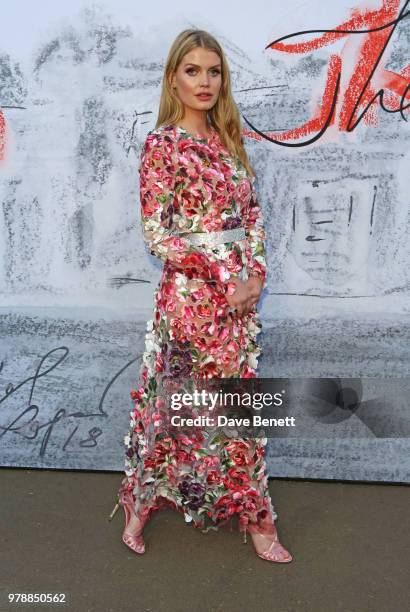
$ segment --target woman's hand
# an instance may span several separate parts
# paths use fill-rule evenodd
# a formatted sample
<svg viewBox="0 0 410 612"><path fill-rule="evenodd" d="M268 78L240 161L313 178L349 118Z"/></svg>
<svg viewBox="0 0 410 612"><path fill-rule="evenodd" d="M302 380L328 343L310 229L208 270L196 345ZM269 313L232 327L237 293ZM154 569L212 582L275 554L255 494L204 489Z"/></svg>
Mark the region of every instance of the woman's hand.
<svg viewBox="0 0 410 612"><path fill-rule="evenodd" d="M263 283L259 276L250 276L246 283L248 287L250 304L252 309L259 301L262 290Z"/></svg>
<svg viewBox="0 0 410 612"><path fill-rule="evenodd" d="M235 310L238 317L242 317L248 312L250 304L249 299L250 299L249 290L246 282L243 281L237 277L233 277L228 281L234 285L235 285L235 292L231 295L227 292L225 295L227 301L231 309Z"/></svg>
<svg viewBox="0 0 410 612"><path fill-rule="evenodd" d="M236 287L235 291L231 296L227 292L225 296L230 307L237 312L238 317L243 317L258 303L262 288L262 282L258 277L254 276L245 281L245 282L236 277L230 279L228 283L233 283Z"/></svg>

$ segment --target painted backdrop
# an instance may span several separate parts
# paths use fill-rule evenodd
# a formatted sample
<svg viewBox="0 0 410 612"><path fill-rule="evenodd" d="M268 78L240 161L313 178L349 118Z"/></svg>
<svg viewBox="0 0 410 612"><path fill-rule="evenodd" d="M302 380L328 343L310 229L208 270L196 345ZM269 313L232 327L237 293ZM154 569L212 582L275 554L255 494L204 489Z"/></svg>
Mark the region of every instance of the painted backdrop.
<svg viewBox="0 0 410 612"><path fill-rule="evenodd" d="M187 2L156 2L152 8L141 3L75 0L57 3L18 1L2 8L0 35L0 457L1 465L111 470L121 470L131 400L128 392L136 385L144 337L161 268L144 247L140 227L137 171L140 149L147 132L154 127L165 57L175 36L189 26L208 30L220 40L229 60L235 99L241 112L246 147L259 178L256 185L266 224L269 280L260 308L264 327L259 373L261 377L333 378L355 390L362 400L359 413L344 404L341 428L322 438L306 435L269 441L268 463L271 476L410 482L408 429L410 252L409 247L409 210L410 2L387 0L253 2L251 13L230 2L209 1L204 9L194 8ZM369 420L376 405L384 433Z"/></svg>

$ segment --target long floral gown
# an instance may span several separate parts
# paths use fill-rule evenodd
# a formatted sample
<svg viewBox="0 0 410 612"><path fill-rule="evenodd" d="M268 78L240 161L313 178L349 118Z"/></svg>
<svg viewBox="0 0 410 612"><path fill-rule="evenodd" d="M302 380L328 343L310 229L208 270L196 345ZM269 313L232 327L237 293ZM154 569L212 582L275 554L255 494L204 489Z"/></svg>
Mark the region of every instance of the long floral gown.
<svg viewBox="0 0 410 612"><path fill-rule="evenodd" d="M205 531L216 530L236 515L240 532L250 523L273 522L277 517L270 499L264 454L266 438L231 438L220 434L217 439L198 429L190 435L170 433L159 416L157 390L160 377L247 378L256 377L257 361L261 351L256 338L262 327L256 308L241 318L231 311L225 296L227 291L234 292L229 279L235 276L245 280L251 275L258 275L266 287L265 231L261 209L257 201L253 183L240 161L232 157L223 145L216 130L207 138L191 134L180 126L165 125L149 132L141 154L140 183L141 218L144 238L151 252L165 263L159 284L156 289L153 317L148 323L143 358L137 388L130 391L134 406L130 413L130 429L125 438L125 474L117 495L118 504L131 506L141 517L148 518L156 510L170 506L182 513L186 521ZM214 246L192 246L184 237L174 235L189 232L213 232L240 227L245 227L246 239Z"/></svg>

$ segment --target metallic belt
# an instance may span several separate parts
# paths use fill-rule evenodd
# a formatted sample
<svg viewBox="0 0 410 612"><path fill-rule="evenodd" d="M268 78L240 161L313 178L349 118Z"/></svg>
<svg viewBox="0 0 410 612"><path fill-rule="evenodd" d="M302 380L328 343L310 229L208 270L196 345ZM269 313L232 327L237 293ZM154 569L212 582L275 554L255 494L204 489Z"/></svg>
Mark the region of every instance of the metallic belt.
<svg viewBox="0 0 410 612"><path fill-rule="evenodd" d="M197 233L193 232L189 233L183 233L177 234L182 238L186 239L193 245L206 245L211 246L223 243L244 240L246 237L245 229L242 227L235 228L221 231L211 232L201 232Z"/></svg>

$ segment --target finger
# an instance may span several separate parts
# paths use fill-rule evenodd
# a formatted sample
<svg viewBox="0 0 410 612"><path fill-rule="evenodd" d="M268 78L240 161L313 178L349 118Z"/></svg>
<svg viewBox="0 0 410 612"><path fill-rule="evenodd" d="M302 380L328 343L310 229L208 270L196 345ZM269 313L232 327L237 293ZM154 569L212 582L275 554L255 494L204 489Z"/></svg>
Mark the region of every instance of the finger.
<svg viewBox="0 0 410 612"><path fill-rule="evenodd" d="M246 314L250 314L248 313L253 310L255 308L256 304L255 302L251 302L247 307L246 312Z"/></svg>
<svg viewBox="0 0 410 612"><path fill-rule="evenodd" d="M254 290L253 292L252 289L249 293L250 297L253 299L255 299L259 297L259 295L260 295L258 290Z"/></svg>

